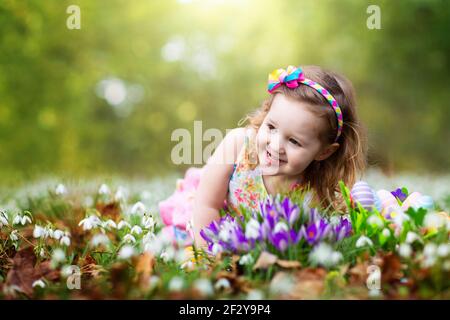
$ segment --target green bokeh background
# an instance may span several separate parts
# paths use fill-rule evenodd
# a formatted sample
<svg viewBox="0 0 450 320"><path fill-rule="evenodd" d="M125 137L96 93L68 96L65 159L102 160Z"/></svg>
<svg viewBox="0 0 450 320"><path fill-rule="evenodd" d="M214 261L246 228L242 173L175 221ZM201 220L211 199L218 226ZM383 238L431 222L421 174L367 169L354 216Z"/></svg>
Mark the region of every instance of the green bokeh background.
<svg viewBox="0 0 450 320"><path fill-rule="evenodd" d="M359 113L369 132L369 163L387 172L411 171L418 172L448 172L450 167L449 141L450 61L450 2L442 0L379 1L221 0L162 1L136 0L0 0L0 184L50 174L69 177L112 174L147 178L185 170L186 166L173 165L169 154L176 143L171 141L171 132L177 128L186 128L193 132L193 120L203 120L203 130L233 128L244 115L258 106L267 97L266 86L267 74L274 69L292 64L315 64L341 72L351 79L356 89ZM127 98L117 106L107 102L99 88L105 79L125 90ZM66 8L73 3L81 8L81 30L68 30ZM381 7L381 30L371 30L365 25L369 15L366 11L370 3Z"/></svg>

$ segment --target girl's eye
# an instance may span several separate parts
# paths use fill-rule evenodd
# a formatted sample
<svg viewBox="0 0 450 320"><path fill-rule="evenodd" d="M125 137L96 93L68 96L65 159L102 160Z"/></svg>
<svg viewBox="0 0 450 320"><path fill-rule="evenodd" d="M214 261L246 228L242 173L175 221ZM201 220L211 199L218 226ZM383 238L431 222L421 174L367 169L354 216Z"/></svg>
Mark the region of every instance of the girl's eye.
<svg viewBox="0 0 450 320"><path fill-rule="evenodd" d="M267 127L270 129L268 130L272 130L276 128L271 124L267 124Z"/></svg>
<svg viewBox="0 0 450 320"><path fill-rule="evenodd" d="M296 140L291 138L289 141L295 145L300 146L300 145Z"/></svg>

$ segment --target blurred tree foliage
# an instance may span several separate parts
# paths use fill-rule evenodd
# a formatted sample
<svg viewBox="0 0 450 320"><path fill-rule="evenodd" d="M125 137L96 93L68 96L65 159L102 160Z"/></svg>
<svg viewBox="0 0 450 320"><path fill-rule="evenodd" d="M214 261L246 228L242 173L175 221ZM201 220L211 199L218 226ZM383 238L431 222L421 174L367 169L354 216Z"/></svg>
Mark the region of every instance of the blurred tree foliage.
<svg viewBox="0 0 450 320"><path fill-rule="evenodd" d="M450 167L449 141L450 61L450 2L443 0L378 1L222 0L161 1L89 0L1 0L0 5L0 175L1 179L24 178L47 173L74 176L96 173L152 176L186 168L172 164L170 157L172 147L171 132L178 127L193 130L193 120L203 120L203 128L233 128L244 115L258 106L266 96L266 75L274 69L292 64L317 64L343 73L354 82L358 97L360 115L369 132L370 162L389 170L444 171ZM73 3L81 7L81 30L70 30L66 27L67 7ZM381 7L381 30L369 30L366 25L370 3Z"/></svg>

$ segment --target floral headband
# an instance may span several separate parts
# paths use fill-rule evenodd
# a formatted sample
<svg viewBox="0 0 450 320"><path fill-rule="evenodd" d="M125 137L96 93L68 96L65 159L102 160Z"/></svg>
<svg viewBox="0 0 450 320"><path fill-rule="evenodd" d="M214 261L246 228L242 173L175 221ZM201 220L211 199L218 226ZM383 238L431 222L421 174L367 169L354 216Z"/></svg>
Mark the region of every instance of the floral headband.
<svg viewBox="0 0 450 320"><path fill-rule="evenodd" d="M290 66L285 70L281 68L275 70L269 74L268 81L268 92L272 94L275 90L283 84L292 89L298 87L300 82L301 83L308 86L314 89L327 99L327 100L336 113L337 121L337 134L335 140L336 142L338 140L342 132L343 124L343 117L342 112L337 102L333 96L323 87L319 84L309 79L305 78L302 69L292 66Z"/></svg>

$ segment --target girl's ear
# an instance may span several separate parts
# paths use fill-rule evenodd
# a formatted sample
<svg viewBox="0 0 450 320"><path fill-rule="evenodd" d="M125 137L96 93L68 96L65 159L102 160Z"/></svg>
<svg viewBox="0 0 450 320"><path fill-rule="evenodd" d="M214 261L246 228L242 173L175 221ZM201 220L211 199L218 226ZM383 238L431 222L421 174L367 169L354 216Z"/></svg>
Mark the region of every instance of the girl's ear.
<svg viewBox="0 0 450 320"><path fill-rule="evenodd" d="M334 153L339 147L340 146L339 143L335 142L327 146L320 152L318 154L314 160L319 161L325 160L326 159Z"/></svg>

